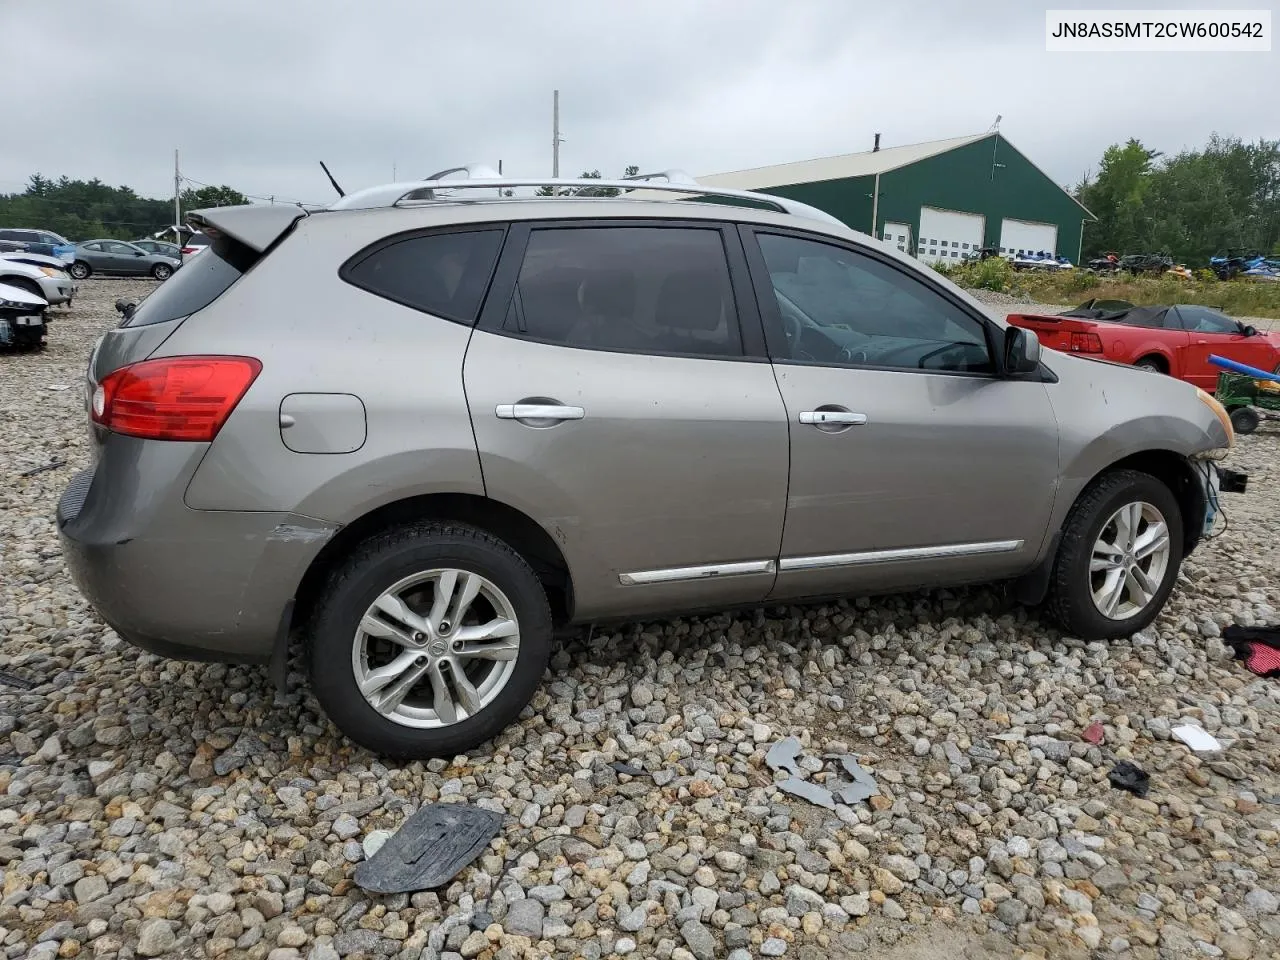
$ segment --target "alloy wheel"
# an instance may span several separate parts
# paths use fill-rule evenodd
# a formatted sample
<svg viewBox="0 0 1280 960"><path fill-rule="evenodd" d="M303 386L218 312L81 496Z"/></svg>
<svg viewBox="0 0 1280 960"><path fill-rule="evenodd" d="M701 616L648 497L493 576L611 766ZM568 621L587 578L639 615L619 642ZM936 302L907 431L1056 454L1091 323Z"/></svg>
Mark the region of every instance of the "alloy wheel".
<svg viewBox="0 0 1280 960"><path fill-rule="evenodd" d="M1112 620L1126 620L1139 614L1149 606L1160 589L1168 568L1171 552L1169 528L1165 518L1157 508L1148 502L1132 502L1118 508L1104 525L1093 547L1089 568L1090 586L1094 604L1103 615Z"/></svg>
<svg viewBox="0 0 1280 960"><path fill-rule="evenodd" d="M520 627L511 602L495 584L477 573L450 568L424 571L402 579L380 594L362 616L352 647L352 667L359 690L369 705L387 720L409 727L428 728L447 726L477 715L493 702L514 673L520 646Z"/></svg>

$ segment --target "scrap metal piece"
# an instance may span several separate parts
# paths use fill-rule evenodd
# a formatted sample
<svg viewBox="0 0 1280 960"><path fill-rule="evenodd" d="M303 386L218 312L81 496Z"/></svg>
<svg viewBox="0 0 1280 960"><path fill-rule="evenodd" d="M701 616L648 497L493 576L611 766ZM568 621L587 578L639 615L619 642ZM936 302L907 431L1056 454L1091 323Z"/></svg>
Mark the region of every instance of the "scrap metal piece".
<svg viewBox="0 0 1280 960"><path fill-rule="evenodd" d="M354 871L354 881L365 890L386 894L414 892L438 888L446 884L464 867L479 855L501 828L503 819L500 814L471 805L435 803L425 806L407 820L370 859L359 864Z"/></svg>
<svg viewBox="0 0 1280 960"><path fill-rule="evenodd" d="M860 767L855 756L851 754L828 755L828 759L839 759L847 775L853 779L853 783L839 791L844 803L852 803L867 799L880 793L877 782L872 774ZM844 799L847 794L854 799Z"/></svg>
<svg viewBox="0 0 1280 960"><path fill-rule="evenodd" d="M791 736L776 743L771 747L765 757L765 762L772 771L785 770L793 777L801 777L801 771L797 763L797 758L801 749L801 745L797 737Z"/></svg>
<svg viewBox="0 0 1280 960"><path fill-rule="evenodd" d="M836 805L832 793L824 788L810 782L791 777L775 785L782 791L828 809L834 810Z"/></svg>

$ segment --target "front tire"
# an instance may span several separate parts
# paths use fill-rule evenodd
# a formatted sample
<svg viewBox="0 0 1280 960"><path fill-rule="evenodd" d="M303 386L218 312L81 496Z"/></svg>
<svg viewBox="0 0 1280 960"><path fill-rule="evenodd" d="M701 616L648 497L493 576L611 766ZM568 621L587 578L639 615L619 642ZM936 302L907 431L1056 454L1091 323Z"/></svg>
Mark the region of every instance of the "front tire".
<svg viewBox="0 0 1280 960"><path fill-rule="evenodd" d="M84 280L90 277L93 271L88 264L82 261L76 261L69 267L69 272L72 277L78 280Z"/></svg>
<svg viewBox="0 0 1280 960"><path fill-rule="evenodd" d="M157 264L151 269L151 274L153 278L159 281L166 281L173 273L172 268L165 264Z"/></svg>
<svg viewBox="0 0 1280 960"><path fill-rule="evenodd" d="M1116 470L1097 479L1075 503L1064 526L1047 602L1047 611L1066 631L1087 641L1127 637L1149 625L1159 614L1173 588L1183 553L1183 524L1179 503L1166 485L1153 476L1133 470Z"/></svg>
<svg viewBox="0 0 1280 960"><path fill-rule="evenodd" d="M327 716L348 738L382 756L402 760L451 757L485 743L514 721L533 697L551 653L552 620L545 592L530 565L504 542L472 526L425 521L367 539L330 578L317 612L308 647L312 688Z"/></svg>

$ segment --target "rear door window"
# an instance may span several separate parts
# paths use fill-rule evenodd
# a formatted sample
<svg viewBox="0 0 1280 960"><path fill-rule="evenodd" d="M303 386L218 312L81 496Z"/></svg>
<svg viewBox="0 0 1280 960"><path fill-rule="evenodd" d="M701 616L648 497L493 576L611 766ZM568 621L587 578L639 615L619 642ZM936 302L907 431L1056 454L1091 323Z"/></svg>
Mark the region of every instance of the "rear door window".
<svg viewBox="0 0 1280 960"><path fill-rule="evenodd" d="M489 229L454 231L407 237L380 244L371 251L360 254L341 269L340 275L345 281L379 296L448 320L469 325L475 322L505 235L505 229L497 227Z"/></svg>
<svg viewBox="0 0 1280 960"><path fill-rule="evenodd" d="M260 256L248 247L228 237L221 237L199 257L188 262L141 302L122 326L131 327L160 323L189 315L209 305L241 277Z"/></svg>
<svg viewBox="0 0 1280 960"><path fill-rule="evenodd" d="M569 346L603 350L706 357L743 356L743 347L722 234L719 228L642 226L536 228L531 232L515 290L501 329L506 334Z"/></svg>

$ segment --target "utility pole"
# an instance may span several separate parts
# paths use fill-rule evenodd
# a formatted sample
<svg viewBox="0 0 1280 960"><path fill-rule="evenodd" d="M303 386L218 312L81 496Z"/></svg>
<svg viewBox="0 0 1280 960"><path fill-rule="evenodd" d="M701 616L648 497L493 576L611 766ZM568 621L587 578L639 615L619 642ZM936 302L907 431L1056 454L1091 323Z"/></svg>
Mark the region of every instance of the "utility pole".
<svg viewBox="0 0 1280 960"><path fill-rule="evenodd" d="M559 92L557 88L553 93L553 172L552 170L553 179L559 179L559 148L561 141L559 119Z"/></svg>
<svg viewBox="0 0 1280 960"><path fill-rule="evenodd" d="M175 238L180 244L182 240L179 228L181 224L180 199L180 185L179 152L175 147L174 156L174 220Z"/></svg>

